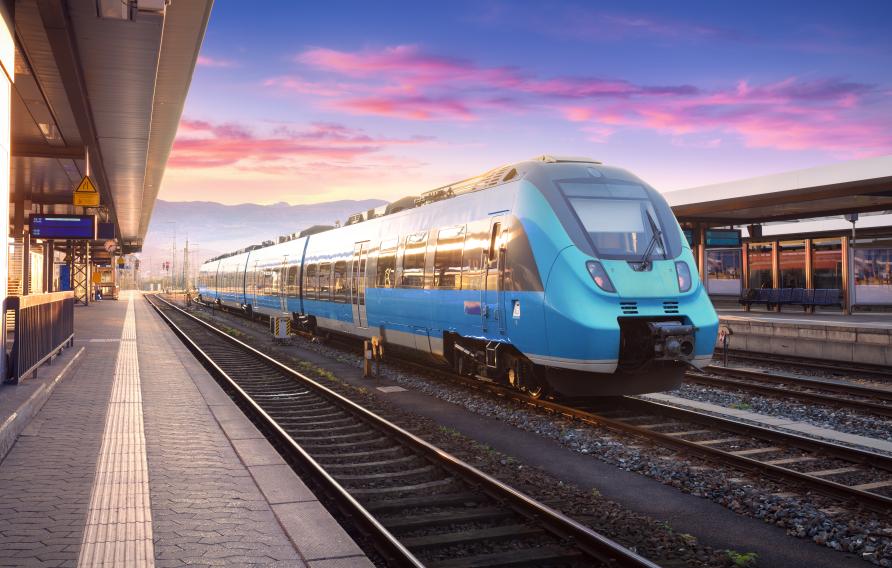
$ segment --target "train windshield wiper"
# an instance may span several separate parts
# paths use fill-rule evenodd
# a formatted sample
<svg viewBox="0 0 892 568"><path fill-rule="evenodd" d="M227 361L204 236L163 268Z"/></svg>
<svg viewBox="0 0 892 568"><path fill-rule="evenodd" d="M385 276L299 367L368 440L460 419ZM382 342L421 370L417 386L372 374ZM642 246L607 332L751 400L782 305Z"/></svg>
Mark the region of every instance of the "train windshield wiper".
<svg viewBox="0 0 892 568"><path fill-rule="evenodd" d="M664 252L664 258L665 256L665 244L662 237L662 232L648 209L644 209L653 233L652 237L646 249L642 258L641 264L644 269L648 268L651 264L650 259L657 244L659 244Z"/></svg>

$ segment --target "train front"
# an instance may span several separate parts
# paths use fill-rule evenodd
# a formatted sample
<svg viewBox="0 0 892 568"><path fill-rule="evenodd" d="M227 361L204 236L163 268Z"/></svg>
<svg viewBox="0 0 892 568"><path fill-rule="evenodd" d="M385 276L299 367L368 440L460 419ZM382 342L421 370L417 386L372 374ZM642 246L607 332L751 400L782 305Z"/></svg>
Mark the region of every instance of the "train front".
<svg viewBox="0 0 892 568"><path fill-rule="evenodd" d="M553 227L542 233L553 249L553 262L546 272L544 313L548 355L539 358L552 389L568 395L620 395L668 390L679 385L688 366L702 367L711 360L718 330L718 317L699 278L692 252L668 204L658 192L625 170L592 164L568 163L546 165L529 177L547 199L550 211L538 210L539 223Z"/></svg>

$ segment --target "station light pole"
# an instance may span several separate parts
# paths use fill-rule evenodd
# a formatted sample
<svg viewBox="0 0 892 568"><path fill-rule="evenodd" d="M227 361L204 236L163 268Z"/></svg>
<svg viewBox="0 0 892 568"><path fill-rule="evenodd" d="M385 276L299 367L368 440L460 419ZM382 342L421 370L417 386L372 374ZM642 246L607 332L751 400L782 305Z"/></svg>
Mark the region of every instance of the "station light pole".
<svg viewBox="0 0 892 568"><path fill-rule="evenodd" d="M855 252L856 230L856 223L859 218L859 214L857 213L850 213L845 215L845 219L852 223L852 234L850 242L849 267L849 273L848 277L849 281L847 286L849 291L846 298L846 314L849 315L851 314L855 305Z"/></svg>

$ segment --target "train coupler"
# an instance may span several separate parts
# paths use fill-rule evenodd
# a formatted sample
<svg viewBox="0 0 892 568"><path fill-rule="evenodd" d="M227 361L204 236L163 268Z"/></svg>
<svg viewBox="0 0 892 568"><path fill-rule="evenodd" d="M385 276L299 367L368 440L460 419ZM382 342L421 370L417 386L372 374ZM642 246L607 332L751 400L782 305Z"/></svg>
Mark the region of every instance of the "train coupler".
<svg viewBox="0 0 892 568"><path fill-rule="evenodd" d="M694 335L696 331L696 326L669 321L648 322L653 341L654 360L675 360L686 361L693 360L695 340Z"/></svg>

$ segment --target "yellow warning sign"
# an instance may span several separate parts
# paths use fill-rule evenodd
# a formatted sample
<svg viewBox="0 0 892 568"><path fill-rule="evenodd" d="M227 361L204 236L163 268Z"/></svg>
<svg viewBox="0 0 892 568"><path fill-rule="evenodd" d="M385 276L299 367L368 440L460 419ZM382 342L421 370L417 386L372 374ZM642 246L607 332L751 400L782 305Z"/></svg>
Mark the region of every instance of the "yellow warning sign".
<svg viewBox="0 0 892 568"><path fill-rule="evenodd" d="M98 207L100 204L100 200L99 193L92 181L88 176L84 176L80 183L74 191L73 196L73 203L76 206L91 207Z"/></svg>

